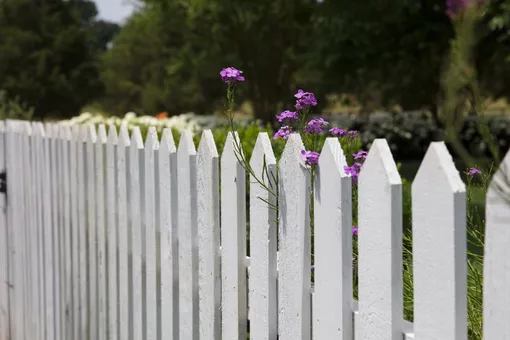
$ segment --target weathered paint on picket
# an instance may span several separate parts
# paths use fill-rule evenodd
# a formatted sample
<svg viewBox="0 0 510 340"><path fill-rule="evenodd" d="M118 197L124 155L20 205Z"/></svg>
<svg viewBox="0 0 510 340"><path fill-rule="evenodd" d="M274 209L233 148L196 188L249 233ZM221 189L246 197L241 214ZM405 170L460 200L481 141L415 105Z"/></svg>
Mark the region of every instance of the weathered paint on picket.
<svg viewBox="0 0 510 340"><path fill-rule="evenodd" d="M315 290L313 304L313 333L314 339L353 339L352 306L352 199L351 178L345 174L344 168L347 164L339 142L337 138L328 138L325 142L319 160L319 164L314 180L314 227L314 286Z"/></svg>
<svg viewBox="0 0 510 340"><path fill-rule="evenodd" d="M177 166L176 149L172 133L170 129L165 129L162 134L159 152L158 166L159 168L158 176L159 196L157 208L159 212L157 220L160 244L160 252L159 256L160 270L160 295L161 306L159 323L161 330L160 339L178 339L179 319L178 263L177 224L177 204L179 196L177 184Z"/></svg>
<svg viewBox="0 0 510 340"><path fill-rule="evenodd" d="M301 138L298 134L291 134L282 154L279 166L279 248L278 267L279 271L278 294L278 303L279 313L278 318L279 340L311 340L311 315L310 288L311 284L310 221L309 215L310 193L310 168L305 165L301 153L304 148Z"/></svg>
<svg viewBox="0 0 510 340"><path fill-rule="evenodd" d="M498 171L494 175L490 184L486 199L487 203L486 212L484 268L484 291L483 302L484 318L483 322L484 328L483 339L503 339L510 338L510 299L510 249L509 245L510 239L510 208L510 150L503 160Z"/></svg>
<svg viewBox="0 0 510 340"><path fill-rule="evenodd" d="M128 210L130 214L130 245L129 247L131 255L131 277L132 283L130 295L130 311L131 313L130 322L132 326L130 340L144 339L143 330L144 316L142 308L142 238L141 197L143 185L143 169L144 153L142 136L138 127L134 127L132 131L130 146L129 161L129 197Z"/></svg>
<svg viewBox="0 0 510 340"><path fill-rule="evenodd" d="M179 199L178 204L179 274L179 339L198 340L199 336L198 303L198 262L197 235L197 218L196 214L197 204L196 179L196 152L191 133L187 131L182 132L177 152L177 172Z"/></svg>
<svg viewBox="0 0 510 340"><path fill-rule="evenodd" d="M199 319L200 339L221 340L221 283L220 260L220 228L219 205L219 157L211 130L205 130L202 134L197 156L197 204L199 275L198 281L199 287Z"/></svg>
<svg viewBox="0 0 510 340"><path fill-rule="evenodd" d="M118 139L116 127L110 125L108 130L105 153L105 163L106 169L105 174L106 206L106 247L107 261L106 265L107 291L108 306L107 314L108 326L107 339L112 339L117 340L119 332L118 328L118 315L119 311L118 294L118 284L117 275L118 277L117 258L118 235L117 228L117 217L118 211L117 207L116 158ZM123 284L128 284L125 280Z"/></svg>
<svg viewBox="0 0 510 340"><path fill-rule="evenodd" d="M358 198L359 229L358 244L359 248L358 265L359 291L359 309L361 321L361 330L360 339L374 340L382 338L396 340L402 339L401 325L403 317L402 282L402 195L401 180L388 144L385 139L376 139L373 144L359 176Z"/></svg>
<svg viewBox="0 0 510 340"><path fill-rule="evenodd" d="M87 230L88 226L87 199L87 187L89 183L87 172L85 168L87 163L87 140L88 130L87 126L81 126L81 135L78 139L77 147L78 189L78 224L79 256L79 268L80 296L78 309L80 317L80 339L84 340L88 340L89 326L88 314L89 312L88 299L90 295L88 288L88 280L89 272L87 264L88 258L88 234Z"/></svg>
<svg viewBox="0 0 510 340"><path fill-rule="evenodd" d="M429 147L412 185L413 248L414 300L414 331L416 340L459 340L467 338L466 238L466 190L444 142L433 142Z"/></svg>
<svg viewBox="0 0 510 340"><path fill-rule="evenodd" d="M222 308L222 339L246 339L247 308L246 283L246 196L246 179L245 170L237 158L241 157L239 148L240 140L237 134L228 133L221 159L221 206L222 216L221 227L222 231L221 236L222 254L221 258L222 278L222 306L228 306L228 308Z"/></svg>
<svg viewBox="0 0 510 340"><path fill-rule="evenodd" d="M277 265L276 260L277 248L276 205L277 201L276 160L267 133L260 133L255 144L250 162L250 166L253 171L250 175L250 255L249 290L250 339L257 340L273 340L277 338Z"/></svg>
<svg viewBox="0 0 510 340"><path fill-rule="evenodd" d="M72 257L71 213L71 203L73 199L71 188L70 159L70 148L72 136L71 127L68 125L63 125L60 127L62 142L62 147L61 151L62 159L63 203L63 227L64 231L63 246L65 288L64 289L64 316L63 339L69 339L73 338L72 330L73 322L73 303L72 294L73 290L72 281Z"/></svg>
<svg viewBox="0 0 510 340"><path fill-rule="evenodd" d="M130 234L128 226L129 221L128 217L130 212L128 208L128 155L130 144L130 139L127 127L124 125L120 127L117 147L116 172L115 172L117 188L117 222L118 260L118 292L119 340L129 340L130 323L129 282L131 281L129 275L129 248Z"/></svg>
<svg viewBox="0 0 510 340"><path fill-rule="evenodd" d="M145 302L146 334L144 339L149 340L156 340L157 336L157 284L156 277L157 273L156 262L156 254L155 201L155 160L158 156L159 143L156 129L152 127L148 131L145 144L145 156L144 160L145 168L145 192L143 193L145 203L143 227L145 246Z"/></svg>

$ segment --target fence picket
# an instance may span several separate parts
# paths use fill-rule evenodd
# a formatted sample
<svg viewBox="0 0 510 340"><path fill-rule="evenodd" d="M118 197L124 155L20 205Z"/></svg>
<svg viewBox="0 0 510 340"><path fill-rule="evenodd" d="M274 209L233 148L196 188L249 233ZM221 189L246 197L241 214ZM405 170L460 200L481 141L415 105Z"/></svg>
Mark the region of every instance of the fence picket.
<svg viewBox="0 0 510 340"><path fill-rule="evenodd" d="M119 320L118 324L119 330L119 340L129 340L129 333L130 325L129 316L129 239L128 218L129 214L128 207L128 154L130 142L127 126L124 125L120 127L118 143L116 148L117 152L116 174L117 180L117 215L118 265L118 302Z"/></svg>
<svg viewBox="0 0 510 340"><path fill-rule="evenodd" d="M360 173L358 194L359 224L359 234L358 238L359 260L358 274L359 280L359 309L361 325L361 335L363 339L372 340L383 338L397 340L403 339L401 325L403 317L402 282L402 195L401 180L388 144L385 139L376 139L373 143L367 158Z"/></svg>
<svg viewBox="0 0 510 340"><path fill-rule="evenodd" d="M311 280L310 241L310 222L309 213L310 191L310 170L305 167L301 152L304 148L301 138L298 134L290 134L280 161L279 172L279 249L278 266L279 270L278 295L279 316L279 340L307 340L311 338L310 284Z"/></svg>
<svg viewBox="0 0 510 340"><path fill-rule="evenodd" d="M314 241L315 245L314 260L315 290L313 304L313 339L353 339L352 318L352 236L351 232L352 220L351 178L346 175L344 171L346 160L337 138L328 138L325 143L320 156L318 169L315 175L314 216Z"/></svg>
<svg viewBox="0 0 510 340"><path fill-rule="evenodd" d="M162 134L160 147L158 155L159 176L157 182L159 186L159 199L157 199L159 215L158 226L160 245L160 295L161 307L159 323L161 330L160 339L173 339L178 340L179 312L178 269L177 234L177 204L178 200L177 179L177 164L175 143L170 129L165 129Z"/></svg>
<svg viewBox="0 0 510 340"><path fill-rule="evenodd" d="M144 198L145 210L144 219L145 261L145 294L146 340L156 340L158 331L157 318L157 282L156 277L157 273L156 252L155 203L155 176L156 160L158 156L159 143L156 128L152 127L148 129L145 145L145 157L144 161L145 167L145 187Z"/></svg>
<svg viewBox="0 0 510 340"><path fill-rule="evenodd" d="M89 326L88 313L89 315L88 297L90 296L88 287L89 277L88 256L89 252L88 247L88 231L89 227L87 218L88 214L87 209L87 191L88 181L86 168L87 162L87 144L88 126L82 126L80 133L81 135L77 142L77 163L78 173L77 177L78 181L78 222L77 226L78 230L79 254L79 293L80 295L78 308L80 319L80 324L79 335L81 340L88 340Z"/></svg>
<svg viewBox="0 0 510 340"><path fill-rule="evenodd" d="M509 272L510 249L509 245L510 237L509 223L510 219L510 183L510 150L500 165L498 171L494 174L488 190L486 201L487 202L486 211L484 270L483 320L484 330L483 339L505 339L510 338L510 307L510 270Z"/></svg>
<svg viewBox="0 0 510 340"><path fill-rule="evenodd" d="M200 339L206 339L217 340L221 339L221 285L220 256L219 252L220 246L219 191L219 171L218 154L211 130L205 130L202 134L197 156L197 208L198 230L199 272L199 303Z"/></svg>
<svg viewBox="0 0 510 340"><path fill-rule="evenodd" d="M107 329L108 339L118 340L118 331L117 327L118 323L118 285L117 276L118 272L117 265L117 244L118 240L117 229L117 215L118 213L116 201L117 194L116 175L116 151L118 140L116 127L109 125L105 153L105 165L106 211L106 257L107 261L106 266L107 290L107 316L108 324Z"/></svg>
<svg viewBox="0 0 510 340"><path fill-rule="evenodd" d="M196 340L199 338L198 301L198 253L196 245L197 239L197 221L196 210L197 204L196 181L196 153L191 133L183 130L177 151L178 167L177 173L179 198L178 204L179 274L179 338L182 340Z"/></svg>
<svg viewBox="0 0 510 340"><path fill-rule="evenodd" d="M130 213L130 244L129 248L131 255L131 271L132 285L130 293L130 310L132 314L130 319L132 327L130 340L144 339L143 331L144 317L142 309L142 243L141 194L143 191L143 185L144 179L143 172L144 150L142 137L138 127L134 127L132 131L131 138L129 156L129 193L128 210Z"/></svg>
<svg viewBox="0 0 510 340"><path fill-rule="evenodd" d="M59 123L54 125L55 137L55 162L56 160L55 169L56 176L55 181L56 191L55 189L56 201L56 214L58 233L58 265L59 271L58 273L59 289L58 293L59 297L59 303L58 307L59 315L59 330L60 338L64 340L65 338L65 288L66 280L65 265L66 261L65 254L64 204L64 197L63 193L64 187L63 162L62 154L63 146L63 132Z"/></svg>
<svg viewBox="0 0 510 340"><path fill-rule="evenodd" d="M222 339L246 339L247 311L247 300L246 291L247 287L246 276L246 190L246 175L245 170L238 160L239 154L236 145L240 145L239 135L228 133L221 159L221 210L222 214L221 229L221 238L222 252L221 263L222 285Z"/></svg>
<svg viewBox="0 0 510 340"><path fill-rule="evenodd" d="M277 233L276 220L277 216L276 205L277 194L276 171L276 160L267 133L259 133L250 162L250 166L254 173L250 175L250 256L249 291L250 339L257 340L273 340L277 338L277 266L276 262L277 246ZM263 186L257 182L256 178L262 182Z"/></svg>
<svg viewBox="0 0 510 340"><path fill-rule="evenodd" d="M71 314L72 316L72 332L70 338L80 340L79 325L80 321L78 308L80 299L79 262L79 240L78 235L79 231L78 226L79 221L78 206L79 195L78 186L78 168L77 164L78 150L81 146L80 135L80 125L71 125L71 137L69 147L69 160L70 164L69 175L69 181L71 196L70 200L71 206L71 219L70 223L71 233L71 272L72 302Z"/></svg>
<svg viewBox="0 0 510 340"><path fill-rule="evenodd" d="M453 162L452 158L443 142L433 142L430 146L419 169L412 186L414 296L414 331L416 340L465 340L467 336L466 254L466 196L465 187Z"/></svg>

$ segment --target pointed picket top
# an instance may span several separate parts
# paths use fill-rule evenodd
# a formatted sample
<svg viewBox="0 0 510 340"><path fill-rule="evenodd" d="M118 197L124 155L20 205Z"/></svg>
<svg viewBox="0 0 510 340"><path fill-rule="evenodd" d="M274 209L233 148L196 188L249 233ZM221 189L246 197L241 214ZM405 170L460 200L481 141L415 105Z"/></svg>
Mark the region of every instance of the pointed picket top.
<svg viewBox="0 0 510 340"><path fill-rule="evenodd" d="M86 138L86 142L91 143L96 143L97 141L97 133L96 128L94 124L90 124L89 126L88 124L86 131L87 131Z"/></svg>
<svg viewBox="0 0 510 340"><path fill-rule="evenodd" d="M510 150L504 158L495 174L494 174L487 193L486 204L485 250L484 261L484 291L483 302L484 318L483 322L484 328L483 339L505 339L510 338L510 323L508 323L510 316L510 276L508 269L510 261L510 249L508 245L510 241L510 228L508 227L510 219Z"/></svg>
<svg viewBox="0 0 510 340"><path fill-rule="evenodd" d="M429 147L422 162L413 182L413 186L429 186L436 183L430 183L431 180L435 180L439 177L444 178L444 184L447 184L452 192L455 193L465 192L465 185L462 180L450 154L444 142L432 142Z"/></svg>
<svg viewBox="0 0 510 340"><path fill-rule="evenodd" d="M107 135L106 128L104 124L99 124L97 130L97 142L98 142L103 144L107 142Z"/></svg>
<svg viewBox="0 0 510 340"><path fill-rule="evenodd" d="M465 187L444 142L433 142L429 147L412 185L413 247L414 303L414 331L416 339L443 340L467 339L467 302L466 279L467 274L466 255L466 192Z"/></svg>
<svg viewBox="0 0 510 340"><path fill-rule="evenodd" d="M328 167L332 167L337 168L339 172L341 177L349 177L345 172L344 168L347 164L345 156L341 146L337 138L331 137L326 138L324 145L320 154L318 166L324 168Z"/></svg>
<svg viewBox="0 0 510 340"><path fill-rule="evenodd" d="M21 130L20 132L24 133L22 134L27 134L27 135L31 134L32 130L32 128L30 122L26 121L22 121L24 122L21 122Z"/></svg>
<svg viewBox="0 0 510 340"><path fill-rule="evenodd" d="M237 131L232 134L232 132L228 132L221 157L221 164L232 164L238 162L239 152L240 150L242 153L242 147L239 151L237 145L241 144Z"/></svg>
<svg viewBox="0 0 510 340"><path fill-rule="evenodd" d="M271 144L268 133L264 132L260 132L258 135L252 154L250 161L250 165L258 175L257 169L258 170L262 171L263 164L265 159L266 165L271 164L276 164L276 160Z"/></svg>
<svg viewBox="0 0 510 340"><path fill-rule="evenodd" d="M287 163L295 163L300 165L305 166L305 162L300 151L304 150L304 146L300 134L294 133L289 135L287 142L283 151L281 157L280 163L284 164Z"/></svg>
<svg viewBox="0 0 510 340"><path fill-rule="evenodd" d="M168 152L172 153L176 152L176 148L172 132L170 128L163 129L160 146L160 148L162 152Z"/></svg>
<svg viewBox="0 0 510 340"><path fill-rule="evenodd" d="M118 141L117 129L115 125L109 125L107 138L107 142L111 145L115 145L119 142Z"/></svg>
<svg viewBox="0 0 510 340"><path fill-rule="evenodd" d="M359 310L361 339L374 340L380 337L390 339L401 337L401 322L403 318L402 297L402 263L401 259L402 249L402 192L401 179L386 139L375 139L360 172L358 190L358 215L359 229L358 242L359 254L358 258L359 288Z"/></svg>
<svg viewBox="0 0 510 340"><path fill-rule="evenodd" d="M203 131L199 145L198 150L198 158L205 157L203 158L210 159L216 157L218 157L218 154L215 142L213 136L211 129L207 129Z"/></svg>
<svg viewBox="0 0 510 340"><path fill-rule="evenodd" d="M397 167L386 139L375 139L370 149L367 157L360 172L360 181L364 178L368 178L380 174L384 174L389 184L401 184L401 179Z"/></svg>
<svg viewBox="0 0 510 340"><path fill-rule="evenodd" d="M134 126L131 133L131 143L130 141L131 147L139 149L143 149L144 145L143 146L143 141L142 137L141 132L138 126Z"/></svg>
<svg viewBox="0 0 510 340"><path fill-rule="evenodd" d="M155 127L149 127L146 138L145 145L147 149L150 149L155 150L159 149L159 143L157 131Z"/></svg>
<svg viewBox="0 0 510 340"><path fill-rule="evenodd" d="M177 152L179 158L183 156L196 155L196 151L195 146L193 141L193 137L190 131L189 130L186 130L182 131L181 136L178 147Z"/></svg>
<svg viewBox="0 0 510 340"><path fill-rule="evenodd" d="M81 125L75 124L71 126L72 140L75 141L79 141L83 140L81 138L82 135L81 130Z"/></svg>
<svg viewBox="0 0 510 340"><path fill-rule="evenodd" d="M118 140L119 145L122 146L126 147L130 146L130 139L129 132L127 126L123 124L123 125L120 126Z"/></svg>

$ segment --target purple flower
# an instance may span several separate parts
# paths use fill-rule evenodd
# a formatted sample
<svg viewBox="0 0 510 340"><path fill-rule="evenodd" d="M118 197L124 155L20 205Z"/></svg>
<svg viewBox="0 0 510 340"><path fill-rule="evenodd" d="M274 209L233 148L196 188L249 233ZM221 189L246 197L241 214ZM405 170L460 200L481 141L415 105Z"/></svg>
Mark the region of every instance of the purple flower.
<svg viewBox="0 0 510 340"><path fill-rule="evenodd" d="M478 174L482 174L482 172L478 169L474 168L470 168L470 170L469 168L467 172L466 170L466 174L470 176L473 176Z"/></svg>
<svg viewBox="0 0 510 340"><path fill-rule="evenodd" d="M286 140L292 131L290 127L285 125L283 125L275 134L273 137L275 139L282 138Z"/></svg>
<svg viewBox="0 0 510 340"><path fill-rule="evenodd" d="M288 110L284 111L279 115L276 116L279 122L283 122L286 119L297 119L298 117L298 116L297 112Z"/></svg>
<svg viewBox="0 0 510 340"><path fill-rule="evenodd" d="M303 132L308 133L320 133L324 131L324 127L328 125L329 123L322 118L314 118L309 121L303 131Z"/></svg>
<svg viewBox="0 0 510 340"><path fill-rule="evenodd" d="M232 67L228 67L223 69L220 73L220 75L222 79L225 83L230 83L241 82L245 80L245 79L242 75L243 71L237 70L236 68Z"/></svg>
<svg viewBox="0 0 510 340"><path fill-rule="evenodd" d="M302 150L301 153L307 165L318 164L319 154L319 153L311 151L306 150Z"/></svg>
<svg viewBox="0 0 510 340"><path fill-rule="evenodd" d="M352 226L352 235L354 236L358 236L358 227L356 226Z"/></svg>
<svg viewBox="0 0 510 340"><path fill-rule="evenodd" d="M352 180L353 183L356 184L358 183L358 178L360 170L362 166L362 164L358 162L356 162L351 166L344 166L344 170L346 174L351 176Z"/></svg>
<svg viewBox="0 0 510 340"><path fill-rule="evenodd" d="M353 155L354 159L358 160L360 159L364 159L362 160L366 159L368 153L367 152L362 150L362 151L357 152L359 153L354 153Z"/></svg>
<svg viewBox="0 0 510 340"><path fill-rule="evenodd" d="M346 130L338 128L333 128L328 131L333 135L338 136L342 136L342 137L347 135L347 134Z"/></svg>
<svg viewBox="0 0 510 340"><path fill-rule="evenodd" d="M296 97L297 99L295 106L296 110L301 110L306 109L312 106L316 106L317 105L317 101L313 93L309 92L304 92L304 91L300 89L295 95L295 99Z"/></svg>
<svg viewBox="0 0 510 340"><path fill-rule="evenodd" d="M353 131L349 131L348 134L350 139L352 140L358 135L358 131L352 130Z"/></svg>

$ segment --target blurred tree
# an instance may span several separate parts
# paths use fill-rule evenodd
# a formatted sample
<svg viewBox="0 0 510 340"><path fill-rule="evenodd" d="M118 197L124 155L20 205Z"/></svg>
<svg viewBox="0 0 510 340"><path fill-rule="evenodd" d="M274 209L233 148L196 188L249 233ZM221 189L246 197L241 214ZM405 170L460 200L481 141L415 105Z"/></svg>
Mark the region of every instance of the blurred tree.
<svg viewBox="0 0 510 340"><path fill-rule="evenodd" d="M67 117L76 114L82 106L102 94L102 86L99 77L97 58L92 47L90 31L84 28L71 2L60 0L3 0L0 4L0 86L12 97L16 97L34 109L34 117L41 119L48 117Z"/></svg>

